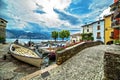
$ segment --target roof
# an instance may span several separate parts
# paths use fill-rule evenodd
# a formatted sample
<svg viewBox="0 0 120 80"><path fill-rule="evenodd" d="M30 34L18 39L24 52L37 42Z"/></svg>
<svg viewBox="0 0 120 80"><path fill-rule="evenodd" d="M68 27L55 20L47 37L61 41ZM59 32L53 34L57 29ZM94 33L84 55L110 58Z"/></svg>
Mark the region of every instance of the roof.
<svg viewBox="0 0 120 80"><path fill-rule="evenodd" d="M90 25L91 25L99 21L104 21L104 19L99 19L101 20L98 20L89 24L87 24L80 27L84 27Z"/></svg>
<svg viewBox="0 0 120 80"><path fill-rule="evenodd" d="M81 36L81 34L79 33L75 33L77 34L73 34L71 35L72 37Z"/></svg>
<svg viewBox="0 0 120 80"><path fill-rule="evenodd" d="M93 24L99 21L104 21L104 19L100 19L102 20L98 20L94 22L91 23Z"/></svg>
<svg viewBox="0 0 120 80"><path fill-rule="evenodd" d="M104 15L104 17L108 17L114 14L112 13L111 13L107 15Z"/></svg>
<svg viewBox="0 0 120 80"><path fill-rule="evenodd" d="M2 20L6 22L7 23L9 21L4 20L6 19L0 18Z"/></svg>
<svg viewBox="0 0 120 80"><path fill-rule="evenodd" d="M93 24L91 23L87 24L86 24L80 27L83 27L88 26Z"/></svg>

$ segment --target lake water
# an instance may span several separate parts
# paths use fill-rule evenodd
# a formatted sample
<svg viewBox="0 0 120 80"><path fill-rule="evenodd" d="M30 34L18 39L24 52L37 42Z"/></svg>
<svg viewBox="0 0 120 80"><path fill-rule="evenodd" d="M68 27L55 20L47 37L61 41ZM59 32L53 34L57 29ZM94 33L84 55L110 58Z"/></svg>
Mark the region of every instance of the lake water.
<svg viewBox="0 0 120 80"><path fill-rule="evenodd" d="M36 39L31 39L32 42L39 43L45 41L43 42L50 41L54 41L52 40L48 40ZM29 39L19 39L19 42L24 43L26 43L31 40ZM8 39L7 37L6 42L9 43L13 42L17 39Z"/></svg>
<svg viewBox="0 0 120 80"><path fill-rule="evenodd" d="M31 39L32 42L37 43L50 41L55 41L52 39L48 39L50 40L45 39L47 40L43 39L44 40L40 39ZM19 39L19 42L22 43L28 43L29 40L30 42L30 39ZM17 39L8 39L7 37L6 42L9 43L13 42ZM63 41L61 40L56 40L59 41ZM69 39L68 38L68 40L69 40Z"/></svg>

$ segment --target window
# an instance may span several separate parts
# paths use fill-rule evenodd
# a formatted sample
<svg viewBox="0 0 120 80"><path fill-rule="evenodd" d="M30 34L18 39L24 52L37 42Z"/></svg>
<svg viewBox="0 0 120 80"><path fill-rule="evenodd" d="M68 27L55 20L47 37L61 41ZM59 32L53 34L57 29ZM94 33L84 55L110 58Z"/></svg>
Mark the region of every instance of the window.
<svg viewBox="0 0 120 80"><path fill-rule="evenodd" d="M4 23L4 21L1 21L1 23Z"/></svg>
<svg viewBox="0 0 120 80"><path fill-rule="evenodd" d="M97 39L101 39L100 32L97 32Z"/></svg>
<svg viewBox="0 0 120 80"><path fill-rule="evenodd" d="M100 21L98 21L98 24L100 24Z"/></svg>
<svg viewBox="0 0 120 80"><path fill-rule="evenodd" d="M110 38L113 39L114 33L115 32L111 32L111 34Z"/></svg>
<svg viewBox="0 0 120 80"><path fill-rule="evenodd" d="M87 29L87 32L89 32L89 29Z"/></svg>
<svg viewBox="0 0 120 80"><path fill-rule="evenodd" d="M111 36L114 36L114 32L111 32Z"/></svg>
<svg viewBox="0 0 120 80"><path fill-rule="evenodd" d="M100 26L98 24L97 29L98 30L100 30Z"/></svg>

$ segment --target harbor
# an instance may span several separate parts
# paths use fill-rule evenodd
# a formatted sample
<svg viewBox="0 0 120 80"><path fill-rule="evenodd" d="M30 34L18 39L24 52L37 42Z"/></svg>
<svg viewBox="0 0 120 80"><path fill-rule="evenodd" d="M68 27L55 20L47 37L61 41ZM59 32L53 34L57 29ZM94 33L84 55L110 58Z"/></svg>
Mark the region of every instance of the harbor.
<svg viewBox="0 0 120 80"><path fill-rule="evenodd" d="M80 78L81 79L87 80L91 78L92 80L94 75L95 76L96 75L95 79L100 80L103 78L104 78L104 67L103 69L104 63L104 58L103 58L106 51L113 52L117 52L114 54L118 54L119 55L120 50L120 46L116 45L100 45L88 48L85 49L80 52L76 55L72 57L72 58L68 60L64 63L49 70L48 71L50 75L45 77L42 76L41 70L48 69L45 66L41 68L36 67L26 63L20 61L11 56L8 52L10 44L0 44L0 79L2 80L6 79L13 80L24 80L26 76L27 77L30 77L27 79L32 80L41 80L48 79L46 80L60 79L58 78L63 79L65 77L69 78L69 80ZM63 74L64 72L64 76L61 77L57 75ZM87 73L89 72L89 76L87 76ZM82 76L83 75L84 75L86 74L86 77ZM78 77L77 74L80 74ZM89 71L93 70L92 72ZM5 54L6 56L6 57L4 56ZM79 61L77 60L78 58L79 60ZM51 66L55 64L50 65ZM84 68L82 67L83 65L84 67ZM69 72L73 71L72 72L72 73ZM32 75L31 77L29 76ZM93 52L94 50L94 54ZM69 69L68 67L69 65ZM80 69L80 73L79 71ZM99 75L98 73L99 71ZM75 62L76 61L78 62ZM89 65L90 64L92 65ZM49 69L49 66L48 67ZM81 72L82 71L84 72ZM70 77L67 77L68 76Z"/></svg>
<svg viewBox="0 0 120 80"><path fill-rule="evenodd" d="M99 3L99 0L86 0L88 1L80 0L40 0L15 0L17 1L11 0L0 0L0 9L1 7L0 16L0 80L120 80L120 0L105 0L107 1L101 0Z"/></svg>

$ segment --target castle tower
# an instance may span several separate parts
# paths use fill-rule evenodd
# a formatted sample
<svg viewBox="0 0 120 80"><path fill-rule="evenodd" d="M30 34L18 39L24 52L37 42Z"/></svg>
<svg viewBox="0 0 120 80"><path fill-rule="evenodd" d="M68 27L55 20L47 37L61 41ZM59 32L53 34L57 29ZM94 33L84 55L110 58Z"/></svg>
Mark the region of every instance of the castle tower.
<svg viewBox="0 0 120 80"><path fill-rule="evenodd" d="M7 21L1 18L0 19L0 43L4 43L5 42L6 34L6 29Z"/></svg>

